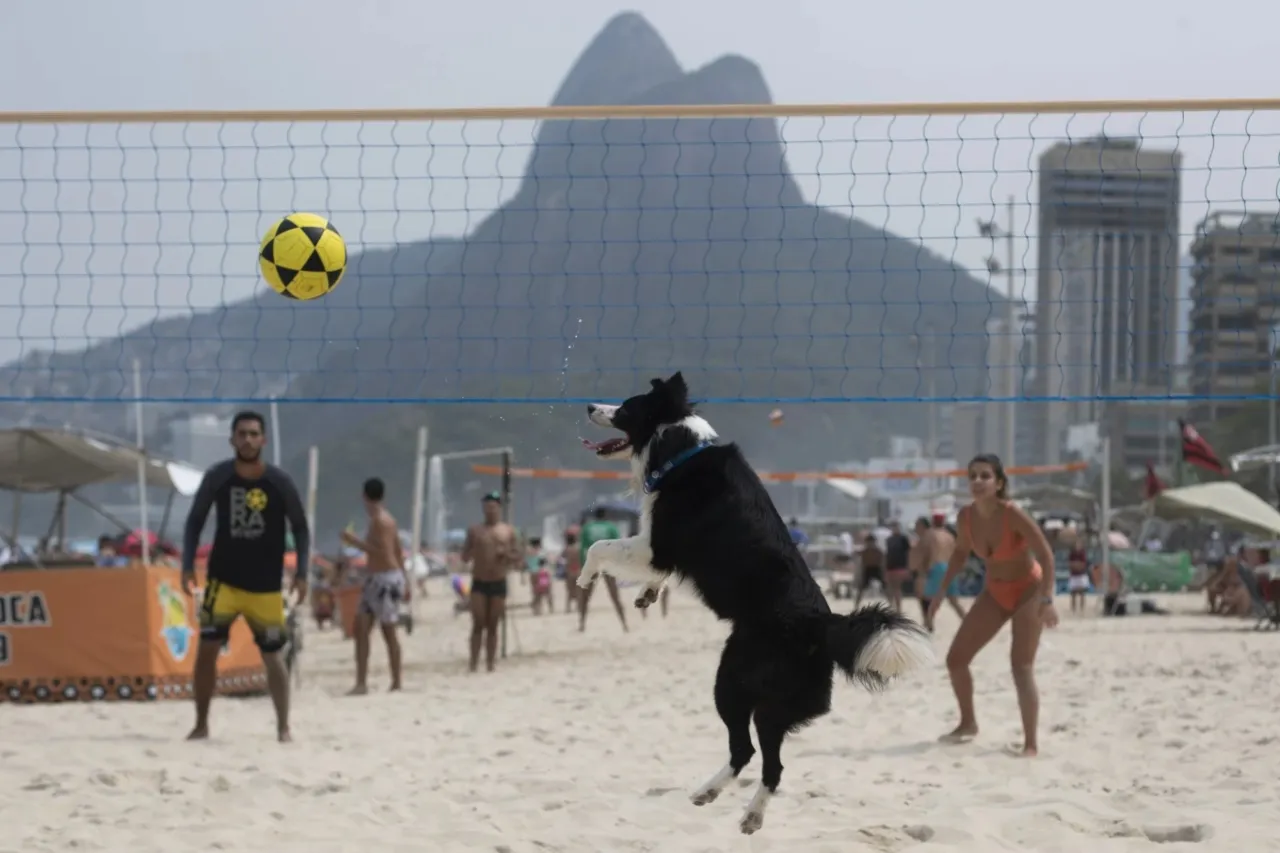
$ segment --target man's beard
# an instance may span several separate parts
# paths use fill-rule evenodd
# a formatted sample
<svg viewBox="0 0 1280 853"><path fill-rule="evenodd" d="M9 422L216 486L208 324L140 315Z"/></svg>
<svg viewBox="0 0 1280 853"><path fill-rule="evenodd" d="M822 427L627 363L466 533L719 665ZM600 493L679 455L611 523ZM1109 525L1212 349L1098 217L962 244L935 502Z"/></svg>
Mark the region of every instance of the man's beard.
<svg viewBox="0 0 1280 853"><path fill-rule="evenodd" d="M244 450L236 449L236 460L247 463L253 463L259 461L261 454L261 449L255 450Z"/></svg>

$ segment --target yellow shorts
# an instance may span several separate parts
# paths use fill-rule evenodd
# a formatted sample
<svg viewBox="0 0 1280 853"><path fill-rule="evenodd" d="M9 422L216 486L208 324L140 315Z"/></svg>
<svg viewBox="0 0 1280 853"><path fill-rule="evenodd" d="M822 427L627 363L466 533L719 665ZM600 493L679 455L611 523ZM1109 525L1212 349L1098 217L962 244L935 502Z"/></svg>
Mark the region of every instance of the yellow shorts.
<svg viewBox="0 0 1280 853"><path fill-rule="evenodd" d="M270 653L280 650L288 642L283 592L251 592L211 579L205 588L199 614L200 635L202 639L226 642L232 625L238 617L244 617L260 650Z"/></svg>

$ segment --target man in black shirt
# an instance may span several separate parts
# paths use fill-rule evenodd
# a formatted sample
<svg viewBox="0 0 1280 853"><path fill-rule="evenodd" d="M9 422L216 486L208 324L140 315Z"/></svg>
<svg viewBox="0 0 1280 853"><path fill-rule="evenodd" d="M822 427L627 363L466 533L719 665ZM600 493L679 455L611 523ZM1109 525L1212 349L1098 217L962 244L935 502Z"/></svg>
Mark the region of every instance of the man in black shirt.
<svg viewBox="0 0 1280 853"><path fill-rule="evenodd" d="M236 456L207 470L189 512L184 532L182 566L182 588L190 595L195 576L194 565L195 553L210 510L216 510L215 535L207 566L206 585L199 613L200 638L195 665L196 724L188 739L208 738L208 712L216 682L217 659L235 620L244 616L262 656L277 717L278 738L282 742L290 741L288 672L280 653L288 640L282 587L287 527L292 529L297 557L294 587L300 604L304 600L309 562L309 532L305 511L293 481L284 471L266 464L260 457L266 441L264 417L254 412L241 412L233 418L231 442Z"/></svg>

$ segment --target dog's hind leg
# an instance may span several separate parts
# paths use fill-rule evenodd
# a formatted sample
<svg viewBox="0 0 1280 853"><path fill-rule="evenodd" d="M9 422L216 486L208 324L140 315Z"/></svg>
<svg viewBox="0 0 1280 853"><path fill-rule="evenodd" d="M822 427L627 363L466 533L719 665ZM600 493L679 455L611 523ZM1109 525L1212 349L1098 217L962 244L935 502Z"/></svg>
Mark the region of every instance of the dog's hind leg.
<svg viewBox="0 0 1280 853"><path fill-rule="evenodd" d="M755 752L750 735L750 724L753 706L753 696L741 687L733 659L733 637L731 636L721 660L715 687L715 701L716 709L727 729L729 742L729 761L692 794L691 801L694 805L704 805L714 801L728 783L737 777L750 761Z"/></svg>
<svg viewBox="0 0 1280 853"><path fill-rule="evenodd" d="M829 684L824 701L821 690L803 698L809 701L792 704L797 697L793 696L786 703L770 702L757 706L754 717L762 761L761 781L748 804L739 825L743 834L752 834L762 827L767 804L779 787L783 766L781 760L781 747L787 734L797 730L828 711L830 706Z"/></svg>

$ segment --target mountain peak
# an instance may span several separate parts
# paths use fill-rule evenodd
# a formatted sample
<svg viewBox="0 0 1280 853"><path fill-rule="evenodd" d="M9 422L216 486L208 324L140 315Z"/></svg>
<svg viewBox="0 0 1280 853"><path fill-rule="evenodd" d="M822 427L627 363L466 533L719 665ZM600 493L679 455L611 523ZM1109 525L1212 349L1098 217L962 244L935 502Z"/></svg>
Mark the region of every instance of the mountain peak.
<svg viewBox="0 0 1280 853"><path fill-rule="evenodd" d="M772 96L760 67L754 62L735 54L727 54L677 79L669 81L637 95L630 103L653 105L764 104L772 103Z"/></svg>
<svg viewBox="0 0 1280 853"><path fill-rule="evenodd" d="M622 11L608 21L597 36L595 41L608 41L612 39L648 39L661 43L663 40L657 31L641 13L633 11Z"/></svg>
<svg viewBox="0 0 1280 853"><path fill-rule="evenodd" d="M662 37L642 15L634 12L623 12L610 19L575 62L552 101L555 106L605 105L627 103L644 91L682 76L683 69Z"/></svg>
<svg viewBox="0 0 1280 853"><path fill-rule="evenodd" d="M760 65L738 54L729 54L720 57L689 76L711 90L721 93L722 98L731 93L731 98L722 102L741 104L770 104L773 99Z"/></svg>

